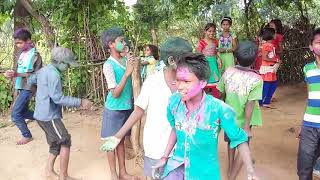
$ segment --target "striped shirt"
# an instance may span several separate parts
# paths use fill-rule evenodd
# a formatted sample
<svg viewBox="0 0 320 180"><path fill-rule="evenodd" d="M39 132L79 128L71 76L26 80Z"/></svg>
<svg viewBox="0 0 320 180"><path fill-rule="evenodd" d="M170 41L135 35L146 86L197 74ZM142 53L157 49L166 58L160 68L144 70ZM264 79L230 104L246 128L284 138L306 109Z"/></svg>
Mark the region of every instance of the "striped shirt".
<svg viewBox="0 0 320 180"><path fill-rule="evenodd" d="M317 65L316 61L306 64L303 70L304 72L305 80L307 84L308 88L308 99L306 111L304 115L304 120L303 125L309 127L320 128L320 68L317 67Z"/></svg>

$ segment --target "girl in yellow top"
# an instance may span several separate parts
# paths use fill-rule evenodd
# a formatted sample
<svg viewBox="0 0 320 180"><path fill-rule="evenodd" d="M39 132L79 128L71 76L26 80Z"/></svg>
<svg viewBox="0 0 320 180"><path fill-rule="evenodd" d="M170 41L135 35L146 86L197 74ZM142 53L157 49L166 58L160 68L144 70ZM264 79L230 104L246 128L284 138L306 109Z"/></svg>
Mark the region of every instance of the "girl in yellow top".
<svg viewBox="0 0 320 180"><path fill-rule="evenodd" d="M143 80L145 80L147 77L148 76L154 73L155 71L156 66L158 62L159 56L159 51L158 47L154 45L149 44L147 45L146 45L144 49L144 53L145 57L143 59L142 57L141 65L143 66L141 74Z"/></svg>

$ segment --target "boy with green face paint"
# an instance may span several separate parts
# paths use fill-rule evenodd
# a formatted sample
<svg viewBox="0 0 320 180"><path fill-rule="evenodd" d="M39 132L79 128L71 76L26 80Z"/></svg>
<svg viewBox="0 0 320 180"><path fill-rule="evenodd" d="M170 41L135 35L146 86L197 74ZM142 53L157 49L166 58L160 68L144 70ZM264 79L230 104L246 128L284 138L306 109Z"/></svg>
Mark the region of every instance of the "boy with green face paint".
<svg viewBox="0 0 320 180"><path fill-rule="evenodd" d="M37 85L37 89L35 101L35 108L34 117L46 136L47 142L49 146L49 156L45 170L46 177L63 180L75 180L68 176L68 166L70 154L71 137L62 120L62 106L71 107L79 107L83 109L88 109L93 105L88 99L81 99L68 96L64 96L62 88L62 81L61 74L69 68L78 66L78 64L75 60L74 54L69 49L61 47L54 47L51 52L51 63L48 65L42 68L33 75L28 78L28 85ZM60 156L60 169L59 176L54 170L54 166L57 156Z"/></svg>
<svg viewBox="0 0 320 180"><path fill-rule="evenodd" d="M103 66L103 72L105 76L108 88L109 91L105 102L105 106L103 114L101 137L103 139L109 136L113 136L123 125L126 122L132 111L133 101L133 96L131 74L133 70L134 64L134 57L130 55L128 59L125 57L127 53L127 48L125 38L123 33L121 29L117 28L112 28L103 32L102 39L103 45L110 51L110 56L107 60ZM117 156L116 156L115 151L107 152L108 163L110 167L111 175L111 180L125 179L135 179L135 177L129 175L126 170L125 165L125 155L124 140L122 140L117 148L116 147ZM116 171L116 157L118 157L119 167L119 177Z"/></svg>
<svg viewBox="0 0 320 180"><path fill-rule="evenodd" d="M160 47L161 57L166 64L166 68L147 77L144 82L140 93L134 104L135 106L134 110L122 128L113 136L106 138L105 143L102 145L101 150L106 151L113 151L118 145L118 144L125 136L139 119L141 119L145 113L147 114L143 134L144 160L144 174L149 180L152 176L152 167L162 159L164 154L171 131L171 127L167 120L166 114L170 96L177 91L176 82L176 63L178 60L179 55L185 52L192 52L192 45L186 40L181 38L176 37L172 38L168 38ZM162 137L159 139L155 140L155 137Z"/></svg>

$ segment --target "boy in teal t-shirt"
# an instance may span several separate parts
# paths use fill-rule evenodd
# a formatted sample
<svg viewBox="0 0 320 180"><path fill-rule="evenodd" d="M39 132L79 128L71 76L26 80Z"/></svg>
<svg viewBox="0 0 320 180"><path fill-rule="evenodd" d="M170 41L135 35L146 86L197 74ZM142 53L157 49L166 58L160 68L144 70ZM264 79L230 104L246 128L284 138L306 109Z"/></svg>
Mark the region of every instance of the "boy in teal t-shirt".
<svg viewBox="0 0 320 180"><path fill-rule="evenodd" d="M235 55L239 64L238 66L227 68L217 87L222 94L223 98L227 104L231 106L234 110L236 114L236 122L239 128L243 128L246 133L248 134L249 138L252 137L251 128L253 126L262 126L262 118L260 109L258 101L262 98L262 89L263 81L261 77L253 71L250 67L254 62L256 58L257 50L256 46L253 42L248 41L244 42L240 42L235 52ZM238 173L241 169L242 165L242 160L239 155L235 157L235 149L230 148L230 143L229 139L226 135L225 138L228 143L228 156L229 162L228 171L228 175L230 179L236 179Z"/></svg>
<svg viewBox="0 0 320 180"><path fill-rule="evenodd" d="M103 114L101 137L103 139L109 136L113 136L123 125L126 122L132 111L133 105L133 98L131 74L133 70L134 62L134 57L130 55L128 61L125 56L128 49L127 48L125 38L123 33L121 29L116 28L112 28L104 31L102 37L103 45L110 51L110 56L107 60L103 66L103 72L105 76L109 92L106 99L105 106ZM124 140L121 141L116 149L119 167L119 177L116 170L116 159L115 151L107 152L108 162L110 167L111 175L111 179L130 179L134 178L127 174L125 166L125 155Z"/></svg>

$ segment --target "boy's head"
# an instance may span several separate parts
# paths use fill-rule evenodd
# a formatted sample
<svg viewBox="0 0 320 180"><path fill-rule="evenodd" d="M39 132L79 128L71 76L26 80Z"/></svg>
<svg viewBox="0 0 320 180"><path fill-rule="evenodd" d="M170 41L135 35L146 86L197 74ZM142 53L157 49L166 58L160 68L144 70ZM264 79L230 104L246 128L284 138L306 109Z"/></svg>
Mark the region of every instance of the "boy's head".
<svg viewBox="0 0 320 180"><path fill-rule="evenodd" d="M314 30L311 36L310 42L310 46L309 46L311 51L315 54L313 55L320 57L320 28L318 28Z"/></svg>
<svg viewBox="0 0 320 180"><path fill-rule="evenodd" d="M186 40L182 38L178 37L174 37L166 40L160 47L160 59L164 61L165 64L170 66L175 67L176 66L176 62L178 59L179 55L180 55L187 52L192 52L193 49L192 48L191 44Z"/></svg>
<svg viewBox="0 0 320 180"><path fill-rule="evenodd" d="M262 34L262 39L265 41L269 41L274 39L275 35L275 29L267 27L263 29Z"/></svg>
<svg viewBox="0 0 320 180"><path fill-rule="evenodd" d="M221 26L224 31L229 31L229 30L232 25L232 18L227 16L226 16L222 18L221 22Z"/></svg>
<svg viewBox="0 0 320 180"><path fill-rule="evenodd" d="M102 36L102 40L103 46L109 50L110 50L111 53L124 53L127 49L126 44L126 40L124 34L124 32L119 28L112 28L103 32Z"/></svg>
<svg viewBox="0 0 320 180"><path fill-rule="evenodd" d="M254 42L248 41L244 41L239 43L235 52L235 56L239 64L243 67L247 67L251 66L254 62L256 58L257 54L257 47Z"/></svg>
<svg viewBox="0 0 320 180"><path fill-rule="evenodd" d="M31 39L31 33L27 30L22 28L17 30L16 30L13 36L15 43L16 46L20 49L24 49L25 46L30 43Z"/></svg>
<svg viewBox="0 0 320 180"><path fill-rule="evenodd" d="M188 52L180 56L178 61L177 62L177 82L178 90L182 96L182 101L187 101L202 93L203 88L205 87L210 76L210 71L208 62L202 54Z"/></svg>
<svg viewBox="0 0 320 180"><path fill-rule="evenodd" d="M70 49L62 47L56 47L52 49L51 54L51 62L58 70L62 72L67 70L70 67L77 67L80 65L76 62L74 54Z"/></svg>

